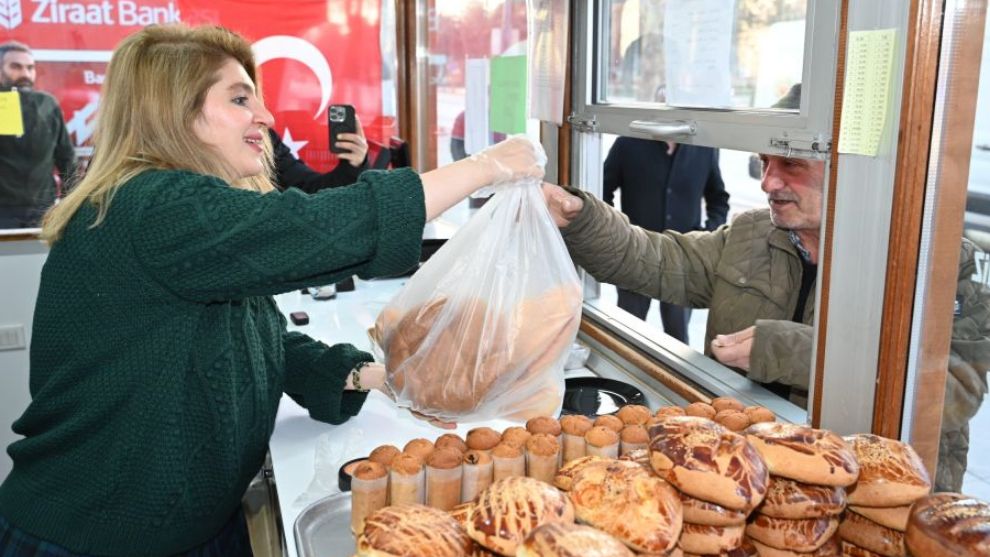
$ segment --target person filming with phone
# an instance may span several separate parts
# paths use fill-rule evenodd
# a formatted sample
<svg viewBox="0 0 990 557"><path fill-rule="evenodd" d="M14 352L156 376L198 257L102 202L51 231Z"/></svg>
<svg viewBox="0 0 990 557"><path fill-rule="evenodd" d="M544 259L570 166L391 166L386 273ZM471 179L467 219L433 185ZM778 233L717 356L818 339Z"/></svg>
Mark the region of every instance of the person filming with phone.
<svg viewBox="0 0 990 557"><path fill-rule="evenodd" d="M311 168L293 154L291 150L271 127L267 130L272 143L275 175L275 185L280 191L292 187L307 193L315 193L323 189L344 186L355 183L362 172L370 168L368 157L368 144L362 127L353 106L335 104L328 107L328 113L330 140L330 151L340 159L337 165L329 172L321 173Z"/></svg>

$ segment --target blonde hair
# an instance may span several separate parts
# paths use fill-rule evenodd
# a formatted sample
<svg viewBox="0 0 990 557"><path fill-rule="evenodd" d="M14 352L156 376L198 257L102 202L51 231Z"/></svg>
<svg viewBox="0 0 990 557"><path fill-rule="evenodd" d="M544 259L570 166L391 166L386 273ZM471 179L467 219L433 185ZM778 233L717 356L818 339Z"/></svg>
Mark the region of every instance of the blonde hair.
<svg viewBox="0 0 990 557"><path fill-rule="evenodd" d="M219 80L218 70L231 59L242 65L253 82L258 85L253 54L249 44L240 36L226 29L214 26L188 27L180 25L150 26L124 39L114 51L102 88L99 112L94 134L94 155L83 178L63 200L45 215L41 237L50 244L59 240L68 223L83 204L90 201L99 211L92 226L97 226L105 219L113 196L118 188L136 175L151 169L179 169L218 177L238 187L265 192L273 189L271 180L272 150L267 133L263 133L266 173L241 179L219 153L202 142L193 131L193 124L201 114L208 89Z"/></svg>

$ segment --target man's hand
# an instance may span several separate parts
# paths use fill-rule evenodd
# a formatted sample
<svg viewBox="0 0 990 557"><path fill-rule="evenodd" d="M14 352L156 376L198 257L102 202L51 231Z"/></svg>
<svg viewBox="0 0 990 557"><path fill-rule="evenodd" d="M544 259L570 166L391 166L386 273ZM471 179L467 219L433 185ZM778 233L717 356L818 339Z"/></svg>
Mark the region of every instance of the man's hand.
<svg viewBox="0 0 990 557"><path fill-rule="evenodd" d="M556 225L561 228L567 226L581 211L583 207L583 201L580 197L574 196L559 186L545 182L542 186L544 197L551 215Z"/></svg>
<svg viewBox="0 0 990 557"><path fill-rule="evenodd" d="M755 325L734 333L725 335L717 335L711 342L712 355L722 364L747 371L750 369L750 357L755 336Z"/></svg>
<svg viewBox="0 0 990 557"><path fill-rule="evenodd" d="M355 115L356 133L342 133L338 135L338 139L337 146L348 151L346 152L337 154L338 157L349 162L354 167L360 167L363 163L367 155L368 147L363 129L359 120Z"/></svg>

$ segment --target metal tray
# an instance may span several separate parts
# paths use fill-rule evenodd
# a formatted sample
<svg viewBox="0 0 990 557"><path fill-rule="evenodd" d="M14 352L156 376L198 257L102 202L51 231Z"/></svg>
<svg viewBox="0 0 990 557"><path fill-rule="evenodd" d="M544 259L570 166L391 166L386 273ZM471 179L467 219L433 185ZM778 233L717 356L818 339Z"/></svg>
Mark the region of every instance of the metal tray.
<svg viewBox="0 0 990 557"><path fill-rule="evenodd" d="M294 534L297 553L298 557L351 557L355 552L355 539L350 530L351 498L350 493L340 493L329 496L310 505L299 514L294 525Z"/></svg>

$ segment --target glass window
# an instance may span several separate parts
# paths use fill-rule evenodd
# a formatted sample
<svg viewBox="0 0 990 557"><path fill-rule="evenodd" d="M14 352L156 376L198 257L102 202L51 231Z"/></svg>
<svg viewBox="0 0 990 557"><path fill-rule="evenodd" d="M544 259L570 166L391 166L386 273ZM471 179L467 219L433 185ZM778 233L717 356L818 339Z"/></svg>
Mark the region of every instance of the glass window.
<svg viewBox="0 0 990 557"><path fill-rule="evenodd" d="M576 36L595 37L579 43L575 53L575 113L571 119L595 131L654 139L675 138L678 142L755 152L790 153L824 160L831 148L833 98L836 76L836 41L839 23L839 3L834 0L700 0L689 2L658 0L599 0L576 5ZM789 93L794 101L783 107L778 102Z"/></svg>
<svg viewBox="0 0 990 557"><path fill-rule="evenodd" d="M465 157L481 147L506 138L506 129L499 129L499 123L489 121L488 116L475 111L467 113L467 96L477 87L492 86L478 80L478 74L469 68L469 61L483 61L490 66L497 58L526 57L527 24L525 0L436 0L430 23L429 58L432 81L436 86L434 149L436 167ZM468 136L471 130L488 129L481 141L475 142ZM522 130L508 130L522 132L530 124L524 122Z"/></svg>
<svg viewBox="0 0 990 557"><path fill-rule="evenodd" d="M990 425L990 404L985 403L990 362L990 248L990 35L984 35L983 51L968 183L968 191L958 281L955 285L955 301L949 359L935 491L957 491L990 501L990 436L983 434Z"/></svg>
<svg viewBox="0 0 990 557"><path fill-rule="evenodd" d="M602 103L633 102L721 108L766 108L771 106L795 84L802 81L807 0L785 0L770 2L763 0L705 0L698 2L658 0L611 0L605 12L608 17L608 39L603 45L607 79L603 81Z"/></svg>

